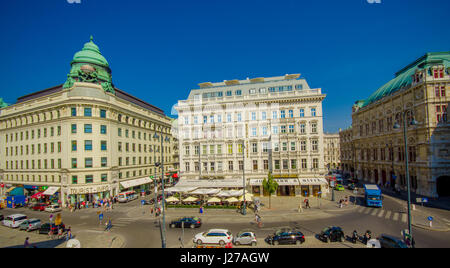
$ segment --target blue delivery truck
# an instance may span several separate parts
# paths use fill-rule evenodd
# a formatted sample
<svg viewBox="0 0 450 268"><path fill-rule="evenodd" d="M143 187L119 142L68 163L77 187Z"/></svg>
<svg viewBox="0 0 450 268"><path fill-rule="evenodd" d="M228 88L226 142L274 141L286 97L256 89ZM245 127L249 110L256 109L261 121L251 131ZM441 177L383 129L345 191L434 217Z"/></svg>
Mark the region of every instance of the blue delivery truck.
<svg viewBox="0 0 450 268"><path fill-rule="evenodd" d="M381 189L377 186L379 185L371 184L366 184L364 185L365 195L365 200L366 206L371 207L382 207L382 194Z"/></svg>

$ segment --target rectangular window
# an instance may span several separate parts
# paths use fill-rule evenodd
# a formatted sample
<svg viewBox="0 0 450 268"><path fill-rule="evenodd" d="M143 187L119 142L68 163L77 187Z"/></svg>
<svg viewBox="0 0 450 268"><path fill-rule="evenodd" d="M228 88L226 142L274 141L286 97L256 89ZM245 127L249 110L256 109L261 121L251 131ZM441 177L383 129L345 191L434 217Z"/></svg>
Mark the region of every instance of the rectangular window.
<svg viewBox="0 0 450 268"><path fill-rule="evenodd" d="M85 151L92 151L92 140L86 140L85 143Z"/></svg>
<svg viewBox="0 0 450 268"><path fill-rule="evenodd" d="M304 117L305 115L304 109L300 109L299 111L300 113L300 117Z"/></svg>
<svg viewBox="0 0 450 268"><path fill-rule="evenodd" d="M77 125L76 124L72 124L71 127L71 132L72 134L76 134L77 132Z"/></svg>
<svg viewBox="0 0 450 268"><path fill-rule="evenodd" d="M72 149L72 153L73 152L77 151L77 141L72 141L71 143L72 147L71 145ZM34 155L34 146L32 146L32 149Z"/></svg>
<svg viewBox="0 0 450 268"><path fill-rule="evenodd" d="M297 169L296 163L297 165L297 160L293 159L291 159L291 169Z"/></svg>
<svg viewBox="0 0 450 268"><path fill-rule="evenodd" d="M289 118L293 118L293 110L289 110Z"/></svg>
<svg viewBox="0 0 450 268"><path fill-rule="evenodd" d="M74 175L73 177L72 175L72 184L77 184L78 182L78 177Z"/></svg>
<svg viewBox="0 0 450 268"><path fill-rule="evenodd" d="M106 110L101 109L100 112L100 117L102 118L106 118Z"/></svg>
<svg viewBox="0 0 450 268"><path fill-rule="evenodd" d="M107 157L102 157L101 160L101 167L107 167Z"/></svg>
<svg viewBox="0 0 450 268"><path fill-rule="evenodd" d="M77 109L74 107L72 107L71 110L71 114L73 117L77 116Z"/></svg>
<svg viewBox="0 0 450 268"><path fill-rule="evenodd" d="M316 117L316 108L312 108L311 111L311 115L312 117Z"/></svg>
<svg viewBox="0 0 450 268"><path fill-rule="evenodd" d="M107 126L105 125L101 125L101 129L100 133L103 134L107 134Z"/></svg>
<svg viewBox="0 0 450 268"><path fill-rule="evenodd" d="M77 158L72 158L71 163L72 163L71 167L72 165L72 169L76 169L77 167Z"/></svg>
<svg viewBox="0 0 450 268"><path fill-rule="evenodd" d="M93 183L93 175L86 175L85 178L86 183Z"/></svg>
<svg viewBox="0 0 450 268"><path fill-rule="evenodd" d="M92 108L84 108L84 116L87 117L92 117Z"/></svg>
<svg viewBox="0 0 450 268"><path fill-rule="evenodd" d="M281 119L285 119L286 117L285 111L283 109L281 112Z"/></svg>
<svg viewBox="0 0 450 268"><path fill-rule="evenodd" d="M84 133L92 133L92 124L85 124L84 127Z"/></svg>
<svg viewBox="0 0 450 268"><path fill-rule="evenodd" d="M294 133L294 125L289 125L289 133Z"/></svg>
<svg viewBox="0 0 450 268"><path fill-rule="evenodd" d="M118 136L121 137L122 135L122 129L120 128L118 128Z"/></svg>
<svg viewBox="0 0 450 268"><path fill-rule="evenodd" d="M85 168L92 168L93 166L93 159L91 158L85 158Z"/></svg>
<svg viewBox="0 0 450 268"><path fill-rule="evenodd" d="M108 177L107 179L108 175L106 174L101 174L101 182L107 182L107 181Z"/></svg>

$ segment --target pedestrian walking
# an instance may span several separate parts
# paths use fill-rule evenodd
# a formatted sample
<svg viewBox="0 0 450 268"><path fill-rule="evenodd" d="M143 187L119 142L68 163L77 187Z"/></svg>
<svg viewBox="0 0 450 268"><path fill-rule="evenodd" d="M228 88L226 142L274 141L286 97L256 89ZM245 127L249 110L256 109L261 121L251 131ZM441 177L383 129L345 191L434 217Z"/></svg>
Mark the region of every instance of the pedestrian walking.
<svg viewBox="0 0 450 268"><path fill-rule="evenodd" d="M309 199L307 198L306 197L305 202L306 209L311 208L309 204Z"/></svg>
<svg viewBox="0 0 450 268"><path fill-rule="evenodd" d="M110 218L109 220L106 224L106 228L105 231L110 231L112 227L112 222Z"/></svg>
<svg viewBox="0 0 450 268"><path fill-rule="evenodd" d="M69 226L68 230L67 228L66 241L67 241L71 239L72 239L71 227Z"/></svg>
<svg viewBox="0 0 450 268"><path fill-rule="evenodd" d="M30 247L29 238L30 237L26 237L24 244L24 248L26 248Z"/></svg>
<svg viewBox="0 0 450 268"><path fill-rule="evenodd" d="M298 207L298 212L300 212L298 213L303 212L303 207L301 203L301 201Z"/></svg>
<svg viewBox="0 0 450 268"><path fill-rule="evenodd" d="M203 205L201 205L199 211L200 214L203 214Z"/></svg>

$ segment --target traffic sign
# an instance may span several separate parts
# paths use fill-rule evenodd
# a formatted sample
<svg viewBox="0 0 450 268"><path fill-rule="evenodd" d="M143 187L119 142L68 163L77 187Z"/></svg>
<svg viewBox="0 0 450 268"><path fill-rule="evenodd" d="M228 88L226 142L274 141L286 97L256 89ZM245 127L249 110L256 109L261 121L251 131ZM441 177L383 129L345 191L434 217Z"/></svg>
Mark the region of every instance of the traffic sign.
<svg viewBox="0 0 450 268"><path fill-rule="evenodd" d="M433 217L429 216L427 219L430 221L433 221Z"/></svg>

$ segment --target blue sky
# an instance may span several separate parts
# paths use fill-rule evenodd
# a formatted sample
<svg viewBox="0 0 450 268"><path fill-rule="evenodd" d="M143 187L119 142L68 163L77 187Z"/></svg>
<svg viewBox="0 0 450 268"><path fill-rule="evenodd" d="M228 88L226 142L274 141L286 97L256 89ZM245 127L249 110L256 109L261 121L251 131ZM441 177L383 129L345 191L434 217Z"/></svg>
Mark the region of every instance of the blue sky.
<svg viewBox="0 0 450 268"><path fill-rule="evenodd" d="M117 87L161 108L170 116L172 106L180 99L186 99L191 89L198 88L197 83L299 73L315 88L322 88L327 97L323 104L324 112L324 131L333 132L351 125L351 106L356 100L366 98L377 89L394 77L394 73L427 52L450 50L450 31L448 25L449 0L381 0L381 4L371 4L366 0L279 0L275 1L255 0L178 0L166 1L136 0L81 0L81 4L71 4L66 0L15 0L1 2L0 13L1 52L0 71L0 95L7 103L15 103L18 97L64 83L74 54L81 49L91 35L112 68L114 82Z"/></svg>

